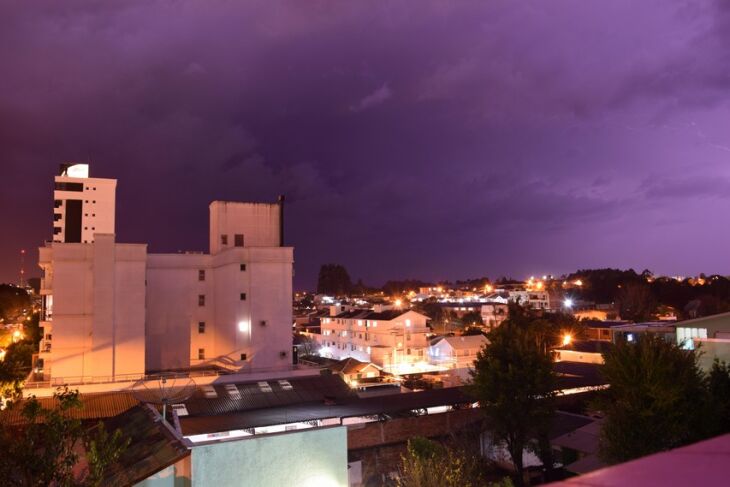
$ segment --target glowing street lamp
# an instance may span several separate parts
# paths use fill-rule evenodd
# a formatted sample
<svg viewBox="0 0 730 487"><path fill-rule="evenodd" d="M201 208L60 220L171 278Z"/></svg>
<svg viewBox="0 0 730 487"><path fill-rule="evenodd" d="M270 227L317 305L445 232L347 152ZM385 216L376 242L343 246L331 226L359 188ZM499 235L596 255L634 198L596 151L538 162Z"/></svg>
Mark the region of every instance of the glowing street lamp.
<svg viewBox="0 0 730 487"><path fill-rule="evenodd" d="M574 302L573 299L569 298L565 298L563 302L564 307L565 307L569 309L573 307L574 306Z"/></svg>
<svg viewBox="0 0 730 487"><path fill-rule="evenodd" d="M569 345L572 341L572 337L571 334L567 333L563 336L562 341L562 345L565 346Z"/></svg>

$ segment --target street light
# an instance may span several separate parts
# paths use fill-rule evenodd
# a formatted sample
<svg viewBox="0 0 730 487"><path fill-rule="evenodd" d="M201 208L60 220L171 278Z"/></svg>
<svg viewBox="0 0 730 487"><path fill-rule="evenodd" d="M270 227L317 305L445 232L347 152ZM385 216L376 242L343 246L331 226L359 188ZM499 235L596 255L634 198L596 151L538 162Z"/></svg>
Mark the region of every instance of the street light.
<svg viewBox="0 0 730 487"><path fill-rule="evenodd" d="M563 302L564 307L571 309L574 305L574 302L572 298L565 298Z"/></svg>
<svg viewBox="0 0 730 487"><path fill-rule="evenodd" d="M565 346L569 345L572 341L572 336L568 333L566 333L563 337L562 341L562 345Z"/></svg>

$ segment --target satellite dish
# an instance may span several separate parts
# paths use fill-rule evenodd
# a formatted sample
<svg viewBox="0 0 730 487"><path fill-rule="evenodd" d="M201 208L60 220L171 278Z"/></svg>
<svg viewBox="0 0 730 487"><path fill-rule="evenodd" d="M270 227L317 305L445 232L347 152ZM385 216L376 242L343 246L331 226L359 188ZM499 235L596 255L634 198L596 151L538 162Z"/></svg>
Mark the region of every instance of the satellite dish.
<svg viewBox="0 0 730 487"><path fill-rule="evenodd" d="M135 398L140 402L158 405L162 405L163 420L166 420L166 410L167 406L183 402L190 398L196 389L196 385L193 379L189 377L171 376L161 376L155 380L140 380L136 382L132 388L132 392Z"/></svg>

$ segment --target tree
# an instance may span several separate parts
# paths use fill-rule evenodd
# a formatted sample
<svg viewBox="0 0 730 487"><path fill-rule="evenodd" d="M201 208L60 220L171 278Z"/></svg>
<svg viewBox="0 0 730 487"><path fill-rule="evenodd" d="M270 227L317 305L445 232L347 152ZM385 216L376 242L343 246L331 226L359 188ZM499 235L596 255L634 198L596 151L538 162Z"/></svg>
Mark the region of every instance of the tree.
<svg viewBox="0 0 730 487"><path fill-rule="evenodd" d="M30 297L25 289L7 284L0 284L0 321L7 323L14 323L20 321L26 311L30 308L31 302Z"/></svg>
<svg viewBox="0 0 730 487"><path fill-rule="evenodd" d="M298 333L294 335L294 341L296 346L297 344L299 351L299 357L303 357L307 356L316 355L320 347L319 343L312 337L308 335Z"/></svg>
<svg viewBox="0 0 730 487"><path fill-rule="evenodd" d="M601 432L600 445L601 456L608 462L617 463L686 444L702 438L705 430L703 409L706 399L702 373L697 365L695 352L681 349L676 344L667 342L660 337L645 333L636 343L620 341L604 353L605 363L603 373L610 386L605 392L603 403L606 416Z"/></svg>
<svg viewBox="0 0 730 487"><path fill-rule="evenodd" d="M554 400L556 385L556 377L552 367L552 357L544 335L539 331L540 321L532 312L517 305L511 305L509 318L499 327L487 334L489 342L478 354L472 374L471 391L478 400L489 421L490 431L495 441L505 444L516 470L516 485L523 485L523 451L528 447L538 449L533 440L543 435L555 414ZM544 466L551 470L552 464Z"/></svg>
<svg viewBox="0 0 730 487"><path fill-rule="evenodd" d="M710 426L708 435L713 436L730 432L730 367L726 362L721 362L716 359L707 377L707 385L710 404L708 418L713 418L713 422Z"/></svg>
<svg viewBox="0 0 730 487"><path fill-rule="evenodd" d="M471 311L473 312L468 312L463 315L461 319L464 325L468 327L473 326L484 326L483 320L480 313L475 311Z"/></svg>
<svg viewBox="0 0 730 487"><path fill-rule="evenodd" d="M101 422L88 431L79 420L73 417L72 411L81 407L79 393L65 388L53 395L57 406L45 409L36 398L32 397L22 402L14 402L9 408L19 408L21 420L20 425L10 421L7 411L0 418L0 470L0 478L9 484L29 487L53 485L65 486L69 485L100 486L107 467L121 455L129 443L118 429L110 436ZM80 445L85 447L88 466L79 473L78 465Z"/></svg>
<svg viewBox="0 0 730 487"><path fill-rule="evenodd" d="M459 449L447 447L422 437L415 437L408 440L407 447L407 454L402 456L402 465L396 485L400 487L474 487L487 485L478 459ZM511 483L499 483L504 487L509 487Z"/></svg>
<svg viewBox="0 0 730 487"><path fill-rule="evenodd" d="M326 264L321 266L318 278L317 293L337 296L350 294L352 288L352 284L348 273L344 266L337 264Z"/></svg>
<svg viewBox="0 0 730 487"><path fill-rule="evenodd" d="M651 320L655 313L657 304L651 292L649 285L642 283L629 283L622 286L616 298L621 318L627 320L638 322Z"/></svg>
<svg viewBox="0 0 730 487"><path fill-rule="evenodd" d="M104 423L100 421L92 430L86 432L83 437L83 441L88 467L87 473L83 481L83 484L90 487L100 487L104 479L104 475L108 467L119 459L129 445L131 439L123 436L122 432L118 429L110 434L106 429Z"/></svg>
<svg viewBox="0 0 730 487"><path fill-rule="evenodd" d="M12 400L20 396L22 384L30 373L32 357L35 347L26 340L11 344L6 350L6 354L4 360L0 361L0 406L6 401Z"/></svg>

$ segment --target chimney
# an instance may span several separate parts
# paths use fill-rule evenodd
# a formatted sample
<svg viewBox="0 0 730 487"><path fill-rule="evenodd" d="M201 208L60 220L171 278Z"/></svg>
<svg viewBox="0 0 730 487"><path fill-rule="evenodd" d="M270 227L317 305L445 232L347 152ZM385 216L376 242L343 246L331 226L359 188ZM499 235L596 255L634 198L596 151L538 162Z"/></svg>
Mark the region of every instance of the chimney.
<svg viewBox="0 0 730 487"><path fill-rule="evenodd" d="M279 212L279 225L280 247L284 247L284 205L285 197L283 194L278 196Z"/></svg>

